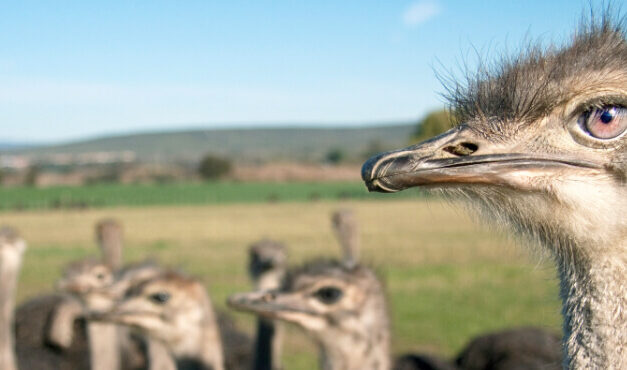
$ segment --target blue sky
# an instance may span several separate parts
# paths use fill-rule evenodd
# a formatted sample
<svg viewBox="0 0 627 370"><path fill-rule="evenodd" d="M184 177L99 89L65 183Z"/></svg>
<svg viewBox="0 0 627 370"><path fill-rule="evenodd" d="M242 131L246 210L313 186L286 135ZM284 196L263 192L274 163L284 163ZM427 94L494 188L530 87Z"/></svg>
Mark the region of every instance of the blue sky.
<svg viewBox="0 0 627 370"><path fill-rule="evenodd" d="M308 124L316 125L347 124L355 125L416 120L430 109L442 106L441 87L433 72L440 65L454 69L476 53L488 56L507 47L514 50L524 37L562 41L567 38L590 1L586 0L465 1L430 0L408 1L125 1L48 1L0 2L0 141L44 142L70 140L117 133L181 128Z"/></svg>

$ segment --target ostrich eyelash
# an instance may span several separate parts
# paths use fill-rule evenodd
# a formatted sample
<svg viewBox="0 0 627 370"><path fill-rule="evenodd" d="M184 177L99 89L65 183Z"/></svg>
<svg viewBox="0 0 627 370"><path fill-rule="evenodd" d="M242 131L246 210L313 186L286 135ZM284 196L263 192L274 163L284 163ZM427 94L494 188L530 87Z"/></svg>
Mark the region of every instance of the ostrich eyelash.
<svg viewBox="0 0 627 370"><path fill-rule="evenodd" d="M578 118L583 114L587 114L591 112L595 109L602 109L610 107L625 108L627 107L627 98L620 96L606 96L602 97L599 97L581 104L574 110L572 115Z"/></svg>

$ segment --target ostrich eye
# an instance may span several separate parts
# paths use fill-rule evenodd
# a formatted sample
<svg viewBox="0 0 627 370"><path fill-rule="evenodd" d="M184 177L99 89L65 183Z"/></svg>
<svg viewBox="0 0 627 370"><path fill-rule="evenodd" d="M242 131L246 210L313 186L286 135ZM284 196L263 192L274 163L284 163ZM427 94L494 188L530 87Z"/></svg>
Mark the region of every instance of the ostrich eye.
<svg viewBox="0 0 627 370"><path fill-rule="evenodd" d="M341 298L343 294L342 290L335 287L324 287L317 290L313 295L324 304L332 304L337 302Z"/></svg>
<svg viewBox="0 0 627 370"><path fill-rule="evenodd" d="M99 280L103 280L105 278L105 274L103 273L98 273L96 276L97 279Z"/></svg>
<svg viewBox="0 0 627 370"><path fill-rule="evenodd" d="M596 108L584 114L581 119L583 121L582 128L593 137L600 139L610 139L615 138L622 134L627 128L627 109L622 107L606 107L602 108Z"/></svg>
<svg viewBox="0 0 627 370"><path fill-rule="evenodd" d="M149 296L149 299L155 303L159 304L163 304L167 302L170 298L170 294L166 292L156 292L158 293L154 293Z"/></svg>

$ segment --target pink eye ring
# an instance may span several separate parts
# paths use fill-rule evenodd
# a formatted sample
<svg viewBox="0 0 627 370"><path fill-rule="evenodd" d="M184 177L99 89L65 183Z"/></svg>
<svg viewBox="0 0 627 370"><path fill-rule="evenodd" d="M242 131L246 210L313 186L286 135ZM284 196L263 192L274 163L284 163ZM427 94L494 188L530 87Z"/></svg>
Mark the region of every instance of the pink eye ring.
<svg viewBox="0 0 627 370"><path fill-rule="evenodd" d="M622 134L627 128L627 109L622 107L614 106L608 107L596 108L582 115L582 128L590 135L595 138L604 140L616 138Z"/></svg>

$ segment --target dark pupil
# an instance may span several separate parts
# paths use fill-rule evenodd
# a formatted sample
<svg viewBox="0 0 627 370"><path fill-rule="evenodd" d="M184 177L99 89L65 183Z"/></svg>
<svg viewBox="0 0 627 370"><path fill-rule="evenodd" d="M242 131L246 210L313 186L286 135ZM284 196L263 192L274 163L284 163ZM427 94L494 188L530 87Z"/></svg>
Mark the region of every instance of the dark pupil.
<svg viewBox="0 0 627 370"><path fill-rule="evenodd" d="M151 299L152 300L157 303L163 303L167 302L170 296L168 293L163 292L159 292L159 293L152 294L150 297Z"/></svg>
<svg viewBox="0 0 627 370"><path fill-rule="evenodd" d="M601 113L600 118L601 122L605 124L608 124L613 120L614 116L612 111L606 109Z"/></svg>
<svg viewBox="0 0 627 370"><path fill-rule="evenodd" d="M318 290L316 294L317 297L321 300L326 303L333 303L340 299L342 295L342 291L336 288L323 288L319 290Z"/></svg>
<svg viewBox="0 0 627 370"><path fill-rule="evenodd" d="M97 275L97 279L101 280L104 279L105 275L104 277L104 274L100 273L98 274Z"/></svg>

